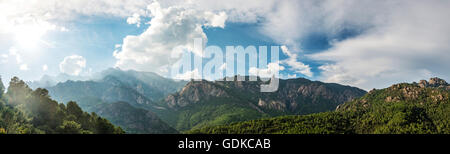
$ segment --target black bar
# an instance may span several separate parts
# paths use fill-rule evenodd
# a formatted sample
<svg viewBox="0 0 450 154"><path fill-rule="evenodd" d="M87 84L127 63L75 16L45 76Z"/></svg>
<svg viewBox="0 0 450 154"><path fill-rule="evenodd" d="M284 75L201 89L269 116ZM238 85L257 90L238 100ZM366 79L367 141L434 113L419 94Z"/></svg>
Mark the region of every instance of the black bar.
<svg viewBox="0 0 450 154"><path fill-rule="evenodd" d="M241 152L250 153L274 153L296 151L307 154L312 153L307 151L323 152L330 151L338 152L353 151L357 149L364 149L368 152L384 152L396 150L402 151L409 150L415 151L418 148L426 148L429 150L436 150L442 148L447 149L448 143L449 135L184 135L176 134L174 135L0 135L0 144L2 148L12 145L22 145L26 147L65 147L69 148L73 151L85 152L102 151L106 150L110 151L125 150L131 153L143 153L139 151L156 151L186 153L218 153L216 152L237 153ZM197 142L199 146L194 149L186 148L179 148L181 141L185 142L187 138L188 141L213 141L209 150L200 146L202 142ZM236 141L247 141L245 146L239 143L239 148L227 147L234 141L234 147L237 143ZM270 146L265 145L255 147L259 139L261 141L270 140ZM154 153L152 152L143 152L146 153Z"/></svg>

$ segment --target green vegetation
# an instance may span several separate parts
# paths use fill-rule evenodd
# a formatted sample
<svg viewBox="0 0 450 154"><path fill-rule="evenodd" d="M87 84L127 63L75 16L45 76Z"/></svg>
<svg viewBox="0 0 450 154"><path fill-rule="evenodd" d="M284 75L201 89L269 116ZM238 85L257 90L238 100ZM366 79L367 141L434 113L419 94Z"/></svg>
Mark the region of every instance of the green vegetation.
<svg viewBox="0 0 450 154"><path fill-rule="evenodd" d="M175 123L171 123L179 130L188 130L191 128L200 128L206 126L213 126L233 123L233 122L250 120L262 118L270 116L266 114L258 112L258 111L240 103L234 102L234 103L224 98L216 98L207 102L200 102L197 104L188 106L172 113L172 116L176 116L176 120Z"/></svg>
<svg viewBox="0 0 450 154"><path fill-rule="evenodd" d="M448 85L436 87L426 87L416 83L410 84L403 83L381 90L373 90L361 98L338 106L337 111L298 116L286 116L235 123L228 125L205 127L188 131L187 133L228 134L269 134L273 133L278 134L450 134L450 98L449 100L450 91Z"/></svg>
<svg viewBox="0 0 450 154"><path fill-rule="evenodd" d="M94 113L90 114L82 111L82 109L74 102L68 102L67 105L60 104L50 98L46 89L39 88L34 91L27 86L25 82L16 77L11 79L6 95L1 90L0 107L0 133L17 134L40 134L42 133L49 134L119 134L124 132L120 127L116 127L107 120L98 116Z"/></svg>
<svg viewBox="0 0 450 154"><path fill-rule="evenodd" d="M152 112L141 108L137 108L125 102L116 102L114 103L105 103L97 104L89 109L91 111L97 113L101 116L107 119L112 123L124 129L127 133L138 134L175 134L179 132L174 129L160 119L159 117Z"/></svg>

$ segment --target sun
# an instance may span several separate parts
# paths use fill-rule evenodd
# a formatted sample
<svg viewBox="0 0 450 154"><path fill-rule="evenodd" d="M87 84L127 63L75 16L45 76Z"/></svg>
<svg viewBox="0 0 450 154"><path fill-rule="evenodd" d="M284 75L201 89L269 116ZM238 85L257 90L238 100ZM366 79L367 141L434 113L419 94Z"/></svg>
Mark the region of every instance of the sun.
<svg viewBox="0 0 450 154"><path fill-rule="evenodd" d="M13 33L15 37L15 42L23 48L35 48L39 46L39 44L43 42L41 39L42 39L42 37L46 32L46 30L37 25L31 24L33 25L22 25L15 27L14 33Z"/></svg>

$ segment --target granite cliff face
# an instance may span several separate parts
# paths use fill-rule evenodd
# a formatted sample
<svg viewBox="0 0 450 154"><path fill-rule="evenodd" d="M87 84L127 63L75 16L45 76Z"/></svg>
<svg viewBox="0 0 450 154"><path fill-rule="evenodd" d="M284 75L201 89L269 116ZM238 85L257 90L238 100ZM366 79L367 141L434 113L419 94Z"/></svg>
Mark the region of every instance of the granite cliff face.
<svg viewBox="0 0 450 154"><path fill-rule="evenodd" d="M293 114L303 114L333 110L336 106L345 102L350 101L367 93L363 90L353 87L330 83L325 83L316 81L312 81L302 78L294 79L280 80L280 85L278 91L271 93L264 93L260 92L260 85L264 83L261 80L257 81L218 81L214 82L206 81L191 81L180 91L167 97L165 101L170 108L182 108L191 104L195 104L199 102L208 102L208 100L215 98L226 98L231 100L236 99L255 105L258 109L264 109L275 110L283 112L287 112Z"/></svg>
<svg viewBox="0 0 450 154"><path fill-rule="evenodd" d="M168 111L158 113L160 117L178 130L187 130L204 126L226 124L241 121L283 115L294 115L315 113L334 110L338 105L364 95L366 92L358 88L336 84L308 80L303 78L283 80L280 80L279 89L275 92L266 93L260 92L260 85L266 83L259 79L256 81L248 81L249 77L245 77L246 81L191 81L183 88L178 92L170 95L164 99L163 103L166 104Z"/></svg>
<svg viewBox="0 0 450 154"><path fill-rule="evenodd" d="M202 100L207 100L212 98L213 97L221 97L225 98L229 97L229 96L225 90L224 90L218 85L208 81L194 81L187 83L185 87L181 89L182 90L174 94L169 95L165 100L165 101L169 107L173 108L178 107L183 107L188 105L192 103L197 103Z"/></svg>

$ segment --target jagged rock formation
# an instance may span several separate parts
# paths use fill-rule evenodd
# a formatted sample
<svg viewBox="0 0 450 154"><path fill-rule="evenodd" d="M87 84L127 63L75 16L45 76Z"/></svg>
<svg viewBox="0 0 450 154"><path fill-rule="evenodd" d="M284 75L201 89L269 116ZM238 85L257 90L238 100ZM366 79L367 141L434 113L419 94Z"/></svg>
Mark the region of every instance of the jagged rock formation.
<svg viewBox="0 0 450 154"><path fill-rule="evenodd" d="M418 83L416 83L419 87L424 88L428 88L432 87L437 88L443 88L450 89L450 85L444 80L436 77L434 78L430 78L428 82L426 80L422 80Z"/></svg>
<svg viewBox="0 0 450 154"><path fill-rule="evenodd" d="M450 86L445 80L438 78L432 78L428 80L430 81L422 80L418 83L415 82L410 84L406 83L395 84L387 88L379 90L375 90L371 91L365 96L360 99L350 103L343 104L337 107L337 110L352 110L364 108L370 108L373 104L373 102L399 103L405 102L410 103L416 103L420 105L425 105L434 104L445 103L449 101L449 94Z"/></svg>
<svg viewBox="0 0 450 154"><path fill-rule="evenodd" d="M226 91L222 90L220 86L213 83L211 83L207 81L196 81L194 82L190 82L180 91L174 94L168 96L165 100L166 101L168 106L172 108L177 107L183 107L191 103L197 103L203 99L209 99L212 97L225 97L223 98L229 97L229 96Z"/></svg>
<svg viewBox="0 0 450 154"><path fill-rule="evenodd" d="M290 112L294 114L303 114L324 111L333 109L338 105L348 101L350 101L363 95L367 92L357 88L336 84L324 83L316 81L312 81L302 78L294 79L280 80L280 85L278 91L271 93L260 93L260 85L264 82L260 81L218 81L214 82L204 81L191 81L179 92L168 96L165 101L170 108L181 108L190 104L194 104L201 101L207 101L212 98L232 98L247 101L245 102L251 103L262 109L272 109L284 112ZM310 109L313 111L308 111Z"/></svg>
<svg viewBox="0 0 450 154"><path fill-rule="evenodd" d="M249 77L245 77L246 81L217 81L213 82L207 81L191 81L180 91L167 97L164 102L172 112L159 112L160 117L179 130L184 130L209 125L225 124L240 121L281 115L304 114L314 113L334 110L336 106L364 95L366 92L358 88L336 84L312 81L302 78L295 79L281 80L278 91L270 93L266 93L260 92L260 85L265 83L259 79L256 81L248 81Z"/></svg>

